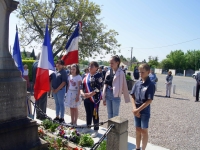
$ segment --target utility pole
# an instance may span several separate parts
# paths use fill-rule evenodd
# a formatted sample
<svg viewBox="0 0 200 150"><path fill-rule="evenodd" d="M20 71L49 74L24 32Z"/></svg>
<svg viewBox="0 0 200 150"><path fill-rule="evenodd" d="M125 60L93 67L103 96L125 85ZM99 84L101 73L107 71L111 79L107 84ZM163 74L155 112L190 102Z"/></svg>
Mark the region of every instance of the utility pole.
<svg viewBox="0 0 200 150"><path fill-rule="evenodd" d="M130 65L132 69L132 55L133 47L131 47L131 65Z"/></svg>

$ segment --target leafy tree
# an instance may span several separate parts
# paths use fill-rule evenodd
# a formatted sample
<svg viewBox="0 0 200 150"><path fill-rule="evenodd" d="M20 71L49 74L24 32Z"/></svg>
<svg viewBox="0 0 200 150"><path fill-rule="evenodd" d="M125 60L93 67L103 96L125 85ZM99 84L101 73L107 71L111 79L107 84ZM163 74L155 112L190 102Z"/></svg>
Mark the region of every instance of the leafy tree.
<svg viewBox="0 0 200 150"><path fill-rule="evenodd" d="M151 60L147 63L149 64L151 68L157 68L159 66L159 62L155 60Z"/></svg>
<svg viewBox="0 0 200 150"><path fill-rule="evenodd" d="M158 68L159 66L158 57L155 57L149 56L149 60L148 65L149 63L150 67L154 68Z"/></svg>
<svg viewBox="0 0 200 150"><path fill-rule="evenodd" d="M87 60L83 60L83 59L79 61L79 63L85 65L89 65L89 61Z"/></svg>
<svg viewBox="0 0 200 150"><path fill-rule="evenodd" d="M22 0L19 6L18 12L18 16L23 22L23 26L21 26L20 30L23 31L20 38L22 45L25 46L29 45L33 42L40 44L43 42L46 19L48 19L49 23L49 31L51 42L52 48L54 53L54 57L59 53L64 50L67 41L71 35L79 20L83 21L82 22L82 31L80 40L79 45L79 54L80 58L100 56L98 55L102 54L106 54L110 53L115 54L116 52L116 48L120 46L115 38L118 34L115 30L107 29L105 25L100 21L103 20L99 18L100 13L101 15L101 10L100 6L88 0L53 0L49 1L39 0Z"/></svg>
<svg viewBox="0 0 200 150"><path fill-rule="evenodd" d="M34 61L36 58L35 54L34 49L33 49L30 55L30 57L32 57Z"/></svg>
<svg viewBox="0 0 200 150"><path fill-rule="evenodd" d="M124 62L128 61L127 60L123 55L121 55L119 56L121 61Z"/></svg>
<svg viewBox="0 0 200 150"><path fill-rule="evenodd" d="M200 50L188 50L185 54L185 67L186 71L188 69L198 70L200 67Z"/></svg>
<svg viewBox="0 0 200 150"><path fill-rule="evenodd" d="M145 59L141 62L146 63L146 60Z"/></svg>
<svg viewBox="0 0 200 150"><path fill-rule="evenodd" d="M27 56L27 54L24 48L23 53L23 55L26 59Z"/></svg>
<svg viewBox="0 0 200 150"><path fill-rule="evenodd" d="M102 65L107 66L109 66L109 62L107 61L102 61Z"/></svg>
<svg viewBox="0 0 200 150"><path fill-rule="evenodd" d="M174 50L176 51L171 51L169 55L167 55L167 59L169 59L169 60L172 64L171 69L184 69L185 67L185 61L184 52L181 50Z"/></svg>
<svg viewBox="0 0 200 150"><path fill-rule="evenodd" d="M160 64L161 64L161 68L166 70L171 69L173 69L173 65L171 61L169 60L171 59L166 59L162 60Z"/></svg>

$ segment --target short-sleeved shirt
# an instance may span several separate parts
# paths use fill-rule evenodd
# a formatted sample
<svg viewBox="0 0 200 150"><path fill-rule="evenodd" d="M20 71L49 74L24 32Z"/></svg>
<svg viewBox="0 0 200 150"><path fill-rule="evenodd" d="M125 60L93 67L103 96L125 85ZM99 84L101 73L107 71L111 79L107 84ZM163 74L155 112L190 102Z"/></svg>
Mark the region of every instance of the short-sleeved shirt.
<svg viewBox="0 0 200 150"><path fill-rule="evenodd" d="M155 91L155 86L153 82L152 83L150 79L148 76L146 80L143 84L142 80L137 81L134 85L131 92L130 91L130 95L134 95L135 99L135 103L137 108L141 106L142 104L148 100L153 100L154 95ZM150 105L147 106L147 107L143 109L140 113L143 114L149 114L150 116Z"/></svg>
<svg viewBox="0 0 200 150"><path fill-rule="evenodd" d="M51 75L52 83L52 85L53 89L57 89L60 85L62 82L66 82L66 85L68 81L68 77L66 72L63 68L62 70L56 72Z"/></svg>
<svg viewBox="0 0 200 150"><path fill-rule="evenodd" d="M156 78L156 74L154 73L150 73L149 76L150 80L155 84L157 83L155 82L157 77Z"/></svg>
<svg viewBox="0 0 200 150"><path fill-rule="evenodd" d="M103 83L102 74L98 73L95 74L91 76L89 72L84 78L82 82L82 87L81 89L85 92L83 93L88 93L94 91L96 89L100 90L98 91L100 92L95 92L97 93L93 96L92 97L92 98L87 99L84 101L90 100L95 102L93 103L95 103L99 102L101 95L100 91L102 87Z"/></svg>
<svg viewBox="0 0 200 150"><path fill-rule="evenodd" d="M69 90L78 90L79 86L78 88L78 82L81 81L82 81L82 77L79 75L74 76L70 75L68 78L69 84Z"/></svg>

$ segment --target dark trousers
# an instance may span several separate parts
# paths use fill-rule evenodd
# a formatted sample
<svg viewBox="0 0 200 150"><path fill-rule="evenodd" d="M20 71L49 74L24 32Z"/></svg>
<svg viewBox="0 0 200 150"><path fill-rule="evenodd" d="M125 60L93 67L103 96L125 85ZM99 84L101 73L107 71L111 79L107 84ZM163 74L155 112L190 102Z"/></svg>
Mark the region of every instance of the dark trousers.
<svg viewBox="0 0 200 150"><path fill-rule="evenodd" d="M86 114L86 119L87 125L91 125L92 124L92 120L93 120L93 124L95 124L99 123L99 105L100 101L97 105L97 118L96 120L94 114L93 116L94 108L94 103L89 100L90 99L86 99L85 98L84 103ZM98 127L94 127L94 130L99 130L99 125Z"/></svg>
<svg viewBox="0 0 200 150"><path fill-rule="evenodd" d="M198 82L197 81L196 88L196 100L199 101L199 94L200 86Z"/></svg>
<svg viewBox="0 0 200 150"><path fill-rule="evenodd" d="M47 101L47 93L44 93L41 97L41 98L35 101L36 105L45 113L46 113ZM36 111L37 119L45 119L44 116L42 116L39 112L39 110L38 112L36 108Z"/></svg>

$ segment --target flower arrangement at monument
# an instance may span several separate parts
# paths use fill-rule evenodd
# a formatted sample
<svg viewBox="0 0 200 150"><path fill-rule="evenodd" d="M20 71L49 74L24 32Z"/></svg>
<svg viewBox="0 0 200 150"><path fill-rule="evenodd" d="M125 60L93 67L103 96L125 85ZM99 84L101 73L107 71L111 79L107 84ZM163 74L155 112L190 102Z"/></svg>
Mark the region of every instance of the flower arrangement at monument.
<svg viewBox="0 0 200 150"><path fill-rule="evenodd" d="M91 134L80 134L78 130L71 127L66 127L53 122L47 119L42 122L38 129L38 133L39 137L43 139L49 143L49 149L52 150L81 150L85 149L81 147L92 147L94 144L94 142L90 135Z"/></svg>

